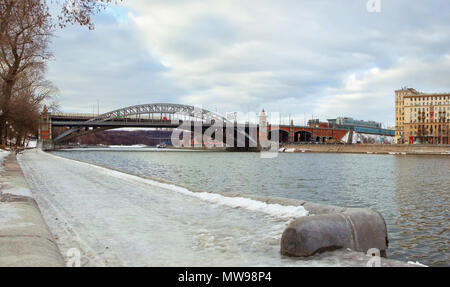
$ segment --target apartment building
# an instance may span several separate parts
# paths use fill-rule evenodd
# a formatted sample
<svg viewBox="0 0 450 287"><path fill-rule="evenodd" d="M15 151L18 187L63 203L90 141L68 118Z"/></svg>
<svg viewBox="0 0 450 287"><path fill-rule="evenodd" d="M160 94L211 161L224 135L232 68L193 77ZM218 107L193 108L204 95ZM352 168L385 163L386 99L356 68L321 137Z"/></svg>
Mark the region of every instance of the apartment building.
<svg viewBox="0 0 450 287"><path fill-rule="evenodd" d="M397 144L449 144L450 128L450 93L438 94L432 94L422 93L410 88L405 88L395 91L395 139Z"/></svg>

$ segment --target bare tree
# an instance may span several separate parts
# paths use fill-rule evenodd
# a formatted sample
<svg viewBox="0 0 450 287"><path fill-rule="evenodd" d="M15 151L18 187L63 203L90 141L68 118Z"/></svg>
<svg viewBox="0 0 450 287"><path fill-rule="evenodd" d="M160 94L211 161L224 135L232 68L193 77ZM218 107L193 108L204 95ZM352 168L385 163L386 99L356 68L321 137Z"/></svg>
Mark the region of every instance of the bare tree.
<svg viewBox="0 0 450 287"><path fill-rule="evenodd" d="M24 131L26 125L34 126L34 121L40 117L35 112L45 102L53 99L56 90L49 82L44 79L46 61L52 56L49 49L49 44L55 24L49 12L49 2L62 4L61 12L58 16L59 27L77 23L93 30L92 16L107 6L113 0L0 0L0 144L6 144L6 135L10 124L14 123ZM53 108L57 107L54 100L50 107ZM19 119L20 115L24 118L36 117L32 119ZM9 120L8 128L6 124Z"/></svg>
<svg viewBox="0 0 450 287"><path fill-rule="evenodd" d="M47 81L44 77L45 71L41 69L28 69L22 73L16 82L9 105L8 124L11 130L8 132L11 143L12 140L17 145L23 145L25 139L31 136L36 136L38 128L40 113L45 102L49 105L49 109L54 110L58 107L56 99L57 90L51 82Z"/></svg>
<svg viewBox="0 0 450 287"><path fill-rule="evenodd" d="M79 24L83 26L87 26L89 29L93 29L94 25L92 20L92 16L102 10L106 8L109 3L113 2L117 3L119 1L107 0L64 0L59 2L63 4L61 11L61 13L58 17L60 27L64 27L68 24Z"/></svg>
<svg viewBox="0 0 450 287"><path fill-rule="evenodd" d="M17 136L15 140L16 144L22 141L33 129L37 130L37 122L39 118L39 111L43 103L47 103L50 111L59 108L54 96L57 90L50 82L44 79L46 62L52 56L49 49L49 45L56 23L62 28L69 24L79 24L93 30L92 16L107 6L113 0L0 0L0 145L7 143L7 133L10 126L14 125L14 132ZM48 8L50 3L56 3L62 5L60 13L57 17L57 22L53 21Z"/></svg>
<svg viewBox="0 0 450 287"><path fill-rule="evenodd" d="M24 75L28 70L43 70L45 66L45 62L51 55L48 49L48 45L52 34L52 29L51 18L46 5L39 0L3 0L0 5L1 14L0 55L0 72L1 86L0 109L3 113L0 117L0 126L3 134L2 141L5 145L6 122L9 117L10 102L13 95L13 91L16 84L20 77Z"/></svg>

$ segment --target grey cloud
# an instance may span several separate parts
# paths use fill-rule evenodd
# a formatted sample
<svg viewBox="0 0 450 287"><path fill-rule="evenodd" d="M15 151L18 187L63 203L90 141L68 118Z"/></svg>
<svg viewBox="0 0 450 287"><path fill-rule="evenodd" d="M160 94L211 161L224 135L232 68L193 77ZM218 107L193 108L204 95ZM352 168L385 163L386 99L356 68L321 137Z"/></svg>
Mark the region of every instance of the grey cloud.
<svg viewBox="0 0 450 287"><path fill-rule="evenodd" d="M283 1L250 0L246 1L144 1L128 0L125 7L136 13L129 22L119 25L111 13L100 16L96 31L91 32L74 28L62 31L62 35L55 40L56 61L51 65L49 75L62 91L61 104L68 109L84 110L84 103L98 99L112 109L120 106L153 101L182 102L189 104L200 104L213 110L217 107L234 111L260 110L264 108L298 116L315 114L322 117L346 115L386 122L393 119L393 91L405 84L426 91L450 91L448 77L450 70L445 56L450 54L450 21L449 16L450 4L448 0L417 1L397 0L382 0L382 13L367 13L366 0L328 1L323 0ZM369 72L376 67L378 73Z"/></svg>
<svg viewBox="0 0 450 287"><path fill-rule="evenodd" d="M159 60L151 55L146 49L142 49L142 45L131 27L120 27L117 22L105 21L98 21L96 25L96 29L92 31L77 27L69 27L57 33L53 47L55 58L49 65L48 78L60 88L60 101L63 110L69 112L92 112L92 105L96 105L98 99L103 112L125 106L141 103L149 103L157 101L176 101L177 95L185 93L179 90L164 76L169 68L163 66Z"/></svg>

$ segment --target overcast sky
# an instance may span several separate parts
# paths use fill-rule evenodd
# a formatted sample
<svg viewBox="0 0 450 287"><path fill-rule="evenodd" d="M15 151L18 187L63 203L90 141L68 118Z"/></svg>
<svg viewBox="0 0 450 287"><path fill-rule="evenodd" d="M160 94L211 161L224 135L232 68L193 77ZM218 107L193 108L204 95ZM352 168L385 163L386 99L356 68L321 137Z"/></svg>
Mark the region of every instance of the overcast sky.
<svg viewBox="0 0 450 287"><path fill-rule="evenodd" d="M96 28L93 32L75 25L57 32L52 44L55 59L49 64L48 77L60 90L59 101L64 112L91 112L99 100L101 112L137 104L164 102L198 105L210 110L222 113L234 111L247 112L259 112L261 108L295 118L297 124L303 124L305 116L325 119L340 116L349 116L360 119L394 123L394 90L406 86L425 92L450 92L450 0L417 1L403 0L381 0L381 13L368 13L366 5L368 0L272 0L124 0L123 4L115 5L95 17Z"/></svg>

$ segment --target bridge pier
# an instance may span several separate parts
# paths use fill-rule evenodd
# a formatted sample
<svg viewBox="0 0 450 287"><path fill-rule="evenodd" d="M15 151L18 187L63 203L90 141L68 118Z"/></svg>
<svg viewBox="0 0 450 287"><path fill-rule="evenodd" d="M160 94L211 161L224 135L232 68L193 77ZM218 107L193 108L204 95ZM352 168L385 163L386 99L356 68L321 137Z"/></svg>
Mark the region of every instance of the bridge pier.
<svg viewBox="0 0 450 287"><path fill-rule="evenodd" d="M45 150L52 150L54 147L52 137L52 124L51 115L48 111L47 107L45 105L44 108L42 112L40 117L39 130L39 135L38 140L37 147L42 149Z"/></svg>
<svg viewBox="0 0 450 287"><path fill-rule="evenodd" d="M293 120L290 121L289 132L289 140L288 138L289 143L293 143L294 141L294 127Z"/></svg>
<svg viewBox="0 0 450 287"><path fill-rule="evenodd" d="M347 144L352 144L353 142L354 131L355 130L351 129L350 128L348 137L347 142Z"/></svg>

